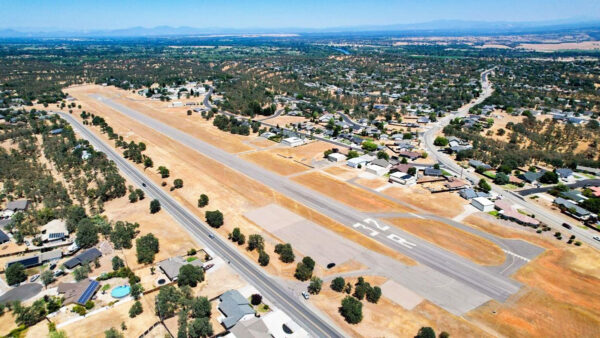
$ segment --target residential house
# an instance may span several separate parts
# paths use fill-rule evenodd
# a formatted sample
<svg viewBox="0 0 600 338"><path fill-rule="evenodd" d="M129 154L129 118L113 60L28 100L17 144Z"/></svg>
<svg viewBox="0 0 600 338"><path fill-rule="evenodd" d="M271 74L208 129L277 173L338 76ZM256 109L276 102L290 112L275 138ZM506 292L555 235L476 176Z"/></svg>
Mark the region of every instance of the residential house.
<svg viewBox="0 0 600 338"><path fill-rule="evenodd" d="M162 261L158 263L158 265L162 272L168 277L170 281L176 281L178 278L180 268L185 265L188 264L199 267L203 268L203 262L198 259L188 262L182 257L178 256L177 257L173 257Z"/></svg>
<svg viewBox="0 0 600 338"><path fill-rule="evenodd" d="M600 197L600 187L590 187L588 188L592 191L592 195L595 197Z"/></svg>
<svg viewBox="0 0 600 338"><path fill-rule="evenodd" d="M65 239L64 238L68 237L69 233L67 229L66 222L63 220L56 219L51 221L45 225L41 227L41 233L42 233L41 237L42 241L46 242Z"/></svg>
<svg viewBox="0 0 600 338"><path fill-rule="evenodd" d="M452 191L463 189L467 187L468 187L468 183L458 178L454 177L449 177L448 182L444 184L445 188Z"/></svg>
<svg viewBox="0 0 600 338"><path fill-rule="evenodd" d="M62 252L60 249L56 249L56 250L38 253L38 254L24 256L11 260L7 262L5 267L7 268L12 265L17 263L22 264L25 268L29 268L49 262L56 261L62 257Z"/></svg>
<svg viewBox="0 0 600 338"><path fill-rule="evenodd" d="M569 168L560 168L555 170L561 180L568 180L573 177L573 171Z"/></svg>
<svg viewBox="0 0 600 338"><path fill-rule="evenodd" d="M535 184L543 175L545 173L541 171L535 172L528 171L521 174L520 177L521 178L525 181L531 184Z"/></svg>
<svg viewBox="0 0 600 338"><path fill-rule="evenodd" d="M72 269L79 265L92 262L96 259L102 256L102 253L96 248L90 248L82 253L70 259L64 263L64 266L69 269Z"/></svg>
<svg viewBox="0 0 600 338"><path fill-rule="evenodd" d="M17 200L13 201L9 201L6 206L5 210L10 210L14 212L23 211L27 209L30 204L31 203L27 200Z"/></svg>
<svg viewBox="0 0 600 338"><path fill-rule="evenodd" d="M470 166L476 169L479 167L483 167L485 170L489 170L492 168L491 166L480 161L471 159L468 163L469 165Z"/></svg>
<svg viewBox="0 0 600 338"><path fill-rule="evenodd" d="M441 169L436 169L432 167L428 167L423 170L423 175L425 176L436 177L443 176L443 173Z"/></svg>
<svg viewBox="0 0 600 338"><path fill-rule="evenodd" d="M560 193L560 196L566 199L574 201L577 203L581 203L587 199L582 193L576 190L572 189Z"/></svg>
<svg viewBox="0 0 600 338"><path fill-rule="evenodd" d="M0 244L3 244L10 241L10 239L7 234L3 232L1 228L0 229Z"/></svg>
<svg viewBox="0 0 600 338"><path fill-rule="evenodd" d="M243 297L239 291L235 290L228 290L219 297L220 302L218 306L219 311L225 316L222 321L222 325L228 330L235 326L239 321L252 318L255 316L255 311L250 305L247 299Z"/></svg>
<svg viewBox="0 0 600 338"><path fill-rule="evenodd" d="M489 198L490 194L472 189L473 188L468 188L460 191L459 194L461 197L467 200L470 200L474 198L481 197Z"/></svg>
<svg viewBox="0 0 600 338"><path fill-rule="evenodd" d="M404 157L409 159L413 161L421 157L422 154L417 152L405 151L400 151L399 153L398 151L398 156Z"/></svg>
<svg viewBox="0 0 600 338"><path fill-rule="evenodd" d="M404 164L400 163L392 167L390 170L391 173L396 172L408 173L409 169L414 167L414 165L410 164Z"/></svg>
<svg viewBox="0 0 600 338"><path fill-rule="evenodd" d="M93 296L97 292L101 285L96 281L91 279L85 279L79 282L67 283L61 283L58 285L57 292L64 296L63 305L78 304L84 306Z"/></svg>
<svg viewBox="0 0 600 338"><path fill-rule="evenodd" d="M580 220L587 220L592 215L588 210L584 209L573 203L563 198L559 197L552 202L561 208L562 211Z"/></svg>

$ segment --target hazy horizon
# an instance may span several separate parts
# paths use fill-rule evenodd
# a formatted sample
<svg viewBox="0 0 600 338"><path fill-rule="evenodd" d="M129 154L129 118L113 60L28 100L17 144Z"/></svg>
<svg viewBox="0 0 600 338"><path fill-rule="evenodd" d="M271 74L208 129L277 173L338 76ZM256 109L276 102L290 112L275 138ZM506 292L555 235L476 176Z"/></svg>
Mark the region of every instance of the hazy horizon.
<svg viewBox="0 0 600 338"><path fill-rule="evenodd" d="M578 19L583 20L598 20L598 16L590 18L590 13L600 13L600 2L587 0L559 1L532 0L525 2L513 0L486 1L460 0L449 2L438 0L427 0L419 2L408 0L395 1L375 0L369 2L332 0L327 2L311 0L301 2L266 0L249 2L238 0L217 2L184 0L169 2L153 0L127 2L108 0L99 5L95 2L61 0L49 2L37 0L26 1L1 0L3 10L0 14L0 28L32 31L37 30L109 30L137 27L151 28L161 26L203 28L207 27L241 29L262 28L266 29L291 28L323 29L336 27L401 25L423 23L442 20L486 22L528 22Z"/></svg>

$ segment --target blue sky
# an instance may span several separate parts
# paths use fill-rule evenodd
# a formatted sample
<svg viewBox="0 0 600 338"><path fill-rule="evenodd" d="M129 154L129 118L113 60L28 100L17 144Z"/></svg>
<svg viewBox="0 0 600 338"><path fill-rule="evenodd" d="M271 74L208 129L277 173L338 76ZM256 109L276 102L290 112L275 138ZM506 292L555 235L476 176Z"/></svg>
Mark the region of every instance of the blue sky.
<svg viewBox="0 0 600 338"><path fill-rule="evenodd" d="M152 27L161 25L178 26L230 28L268 28L295 27L318 28L344 26L416 23L444 19L482 21L539 21L572 18L600 18L600 0L594 0L455 0L346 0L310 0L296 1L274 0L148 0L140 1L118 0L0 0L0 28L53 28L74 30L127 28L135 26Z"/></svg>

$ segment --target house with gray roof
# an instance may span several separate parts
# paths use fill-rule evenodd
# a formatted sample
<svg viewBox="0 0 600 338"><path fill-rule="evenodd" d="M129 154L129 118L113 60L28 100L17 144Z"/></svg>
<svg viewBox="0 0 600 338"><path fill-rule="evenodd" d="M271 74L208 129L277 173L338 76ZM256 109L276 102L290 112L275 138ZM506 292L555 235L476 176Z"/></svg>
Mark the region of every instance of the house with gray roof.
<svg viewBox="0 0 600 338"><path fill-rule="evenodd" d="M576 218L580 220L585 220L589 218L591 214L588 210L584 209L573 203L563 198L559 197L552 202L560 207L561 211Z"/></svg>
<svg viewBox="0 0 600 338"><path fill-rule="evenodd" d="M522 173L520 178L531 184L533 184L535 183L543 176L544 172L533 172L530 171Z"/></svg>
<svg viewBox="0 0 600 338"><path fill-rule="evenodd" d="M162 261L157 264L161 270L169 279L169 280L173 281L177 280L179 273L180 268L184 265L189 264L198 267L203 268L203 262L198 259L188 262L182 257L176 256Z"/></svg>
<svg viewBox="0 0 600 338"><path fill-rule="evenodd" d="M23 199L21 200L9 201L6 206L5 210L10 210L15 212L19 211L23 211L27 209L30 203L28 200Z"/></svg>
<svg viewBox="0 0 600 338"><path fill-rule="evenodd" d="M102 256L102 253L96 248L91 248L65 262L64 265L66 268L71 269L81 264L93 262L96 259Z"/></svg>
<svg viewBox="0 0 600 338"><path fill-rule="evenodd" d="M472 189L473 188L467 188L469 189L464 189L459 192L459 195L463 198L467 200L471 200L471 199L480 197L489 198L490 194Z"/></svg>
<svg viewBox="0 0 600 338"><path fill-rule="evenodd" d="M468 162L470 166L476 169L479 167L483 167L485 170L489 170L492 168L491 166L480 161L471 159L469 162Z"/></svg>
<svg viewBox="0 0 600 338"><path fill-rule="evenodd" d="M569 200L575 201L576 203L580 203L587 199L582 193L576 190L572 189L560 193L560 197L562 197Z"/></svg>
<svg viewBox="0 0 600 338"><path fill-rule="evenodd" d="M568 179L573 175L573 171L569 168L558 168L560 169L556 169L556 173L558 174L561 179Z"/></svg>
<svg viewBox="0 0 600 338"><path fill-rule="evenodd" d="M4 233L0 228L0 244L3 244L9 241L10 239L6 233Z"/></svg>
<svg viewBox="0 0 600 338"><path fill-rule="evenodd" d="M219 298L220 302L218 306L219 311L226 317L222 321L223 326L228 330L235 326L238 321L251 318L255 315L255 311L251 306L248 300L243 297L239 291L235 290L229 290L221 295Z"/></svg>

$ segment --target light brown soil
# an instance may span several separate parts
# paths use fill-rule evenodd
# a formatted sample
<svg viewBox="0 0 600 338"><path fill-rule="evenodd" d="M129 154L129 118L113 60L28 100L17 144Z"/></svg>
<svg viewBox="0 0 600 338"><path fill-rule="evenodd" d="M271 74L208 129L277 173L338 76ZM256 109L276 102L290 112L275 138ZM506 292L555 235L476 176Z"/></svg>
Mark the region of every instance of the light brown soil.
<svg viewBox="0 0 600 338"><path fill-rule="evenodd" d="M245 234L262 233L262 229L253 228L243 216L246 211L272 203L277 203L316 223L327 227L350 239L378 252L400 260L409 264L413 261L382 245L286 197L211 159L206 157L139 123L99 103L85 95L81 95L80 102L85 110L98 112L118 134L124 136L125 141L144 142L147 146L145 154L154 159L155 168L163 164L171 170L171 176L167 179L161 179L154 168L146 169L146 173L155 183L159 184L164 181L169 184L164 189L168 192L174 178L181 178L184 182L184 188L170 192L179 202L203 219L205 210L220 210L224 213L225 225L218 231L225 236L236 226L240 227ZM202 209L197 208L197 198L202 193L206 193L210 199L209 206ZM96 134L106 141L106 135L100 133L97 128L89 128ZM89 109L88 104L93 105L95 110ZM74 112L74 116L79 117L79 112ZM217 129L211 126L205 129ZM107 143L114 144L113 140ZM246 250L240 249L247 254Z"/></svg>
<svg viewBox="0 0 600 338"><path fill-rule="evenodd" d="M278 144L274 142L261 137L256 137L256 138L249 140L248 143L260 148L265 148L277 145Z"/></svg>
<svg viewBox="0 0 600 338"><path fill-rule="evenodd" d="M113 306L114 307L93 315L87 318L65 326L60 329L66 331L68 337L105 337L104 331L113 327L121 331L121 323L124 321L128 329L122 333L128 337L137 337L158 320L154 313L154 308L153 308L155 293L149 295L143 296L141 300L143 307L143 313L131 319L128 314L130 307L134 304L134 300Z"/></svg>
<svg viewBox="0 0 600 338"><path fill-rule="evenodd" d="M383 296L376 305L364 300L362 301L363 307L363 319L359 324L351 325L346 323L338 311L342 300L347 294L332 291L327 283L319 295L311 296L311 302L320 309L329 314L335 324L352 336L359 337L413 337L422 326L432 326L438 334L444 330L457 337L485 337L490 336L478 328L461 318L448 313L427 301L423 302L411 311L407 310L391 301ZM381 277L370 277L366 276L365 280L373 286L384 284L385 279ZM356 278L351 279L347 278L345 282L356 283Z"/></svg>
<svg viewBox="0 0 600 338"><path fill-rule="evenodd" d="M600 41L586 41L582 42L575 42L553 43L529 44L521 44L516 48L520 48L532 50L539 52L551 52L561 50L596 50L600 49Z"/></svg>
<svg viewBox="0 0 600 338"><path fill-rule="evenodd" d="M281 175L286 176L309 170L310 168L304 165L297 163L290 159L279 156L268 150L262 151L247 153L239 156L244 159L254 163L264 168Z"/></svg>
<svg viewBox="0 0 600 338"><path fill-rule="evenodd" d="M600 279L580 272L570 266L576 257L581 255L586 256L585 260L600 261L600 254L594 250L584 251L575 248L567 250L548 250L531 263L520 270L516 275L516 279L525 284L526 288L519 294L512 297L504 304L492 302L469 313L468 318L494 329L500 334L512 337L551 336L562 337L590 337L597 336L600 325L600 305L597 300L600 296Z"/></svg>
<svg viewBox="0 0 600 338"><path fill-rule="evenodd" d="M284 127L289 124L294 124L301 123L309 120L301 116L278 116L278 117L266 120L267 123L275 125L279 125L280 127Z"/></svg>
<svg viewBox="0 0 600 338"><path fill-rule="evenodd" d="M463 220L463 224L468 225L480 230L485 231L496 236L507 238L521 239L542 247L550 249L557 248L556 242L551 242L539 235L535 234L532 229L528 228L518 229L513 229L471 214Z"/></svg>
<svg viewBox="0 0 600 338"><path fill-rule="evenodd" d="M415 211L379 196L375 194L335 179L322 173L316 172L312 172L292 178L296 181L316 191L320 192L345 204L362 211L371 212L408 212Z"/></svg>
<svg viewBox="0 0 600 338"><path fill-rule="evenodd" d="M150 198L146 198L135 203L130 203L126 197L111 201L105 204L105 215L111 220L115 221L119 220L123 221L136 222L140 224L138 238L149 233L154 234L159 240L159 246L160 250L155 257L156 262L175 256L185 254L189 248L197 248L198 244L192 239L185 229L177 222L165 211L161 211L155 214L150 214L149 209ZM121 257L125 259L129 267L135 270L141 267L137 262L135 244L135 242L132 248L117 251Z"/></svg>
<svg viewBox="0 0 600 338"><path fill-rule="evenodd" d="M443 217L452 218L462 213L468 202L456 194L448 192L432 194L431 192L419 186L415 186L411 187L393 187L383 190L383 193L430 213Z"/></svg>
<svg viewBox="0 0 600 338"><path fill-rule="evenodd" d="M354 182L358 184L372 189L376 189L383 186L387 184L388 182L385 178L379 177L377 178L372 179L364 178L360 178L354 181Z"/></svg>
<svg viewBox="0 0 600 338"><path fill-rule="evenodd" d="M474 235L441 222L426 219L406 218L397 218L393 219L387 219L388 222L439 246L482 265L501 265L505 260L505 255L500 247L486 239Z"/></svg>
<svg viewBox="0 0 600 338"><path fill-rule="evenodd" d="M166 103L142 98L142 97L136 94L109 86L105 87L93 85L67 87L68 92L79 100L88 112L96 113L105 111L107 107L86 96L90 94L100 94L110 98L121 104L136 110L204 141L211 144L233 153L251 150L254 149L242 142L248 139L243 136L222 132L213 126L211 122L204 119L197 113L187 116L188 107L170 108Z"/></svg>
<svg viewBox="0 0 600 338"><path fill-rule="evenodd" d="M341 166L335 166L324 169L323 170L323 171L338 177L343 180L347 180L351 179L355 177L361 172L356 169L353 169L346 166L347 165L343 165Z"/></svg>
<svg viewBox="0 0 600 338"><path fill-rule="evenodd" d="M323 160L324 152L327 150L332 149L332 145L325 142L320 141L316 141L296 147L288 147L278 148L270 150L270 152L288 157L290 157L294 160L305 164L312 165L312 161L316 161Z"/></svg>

